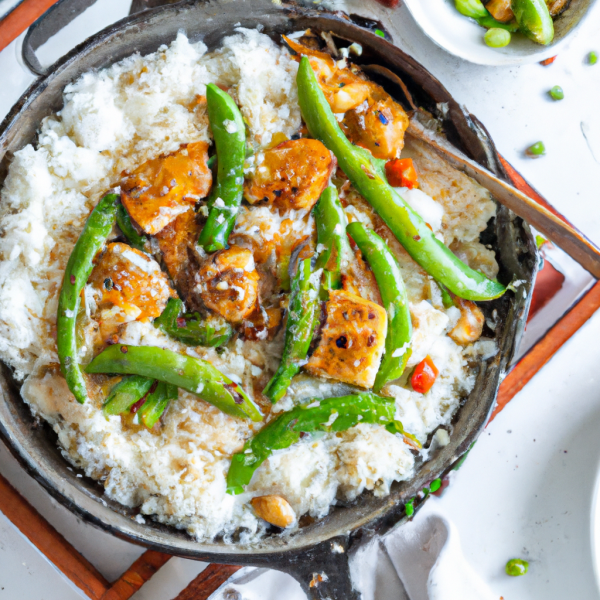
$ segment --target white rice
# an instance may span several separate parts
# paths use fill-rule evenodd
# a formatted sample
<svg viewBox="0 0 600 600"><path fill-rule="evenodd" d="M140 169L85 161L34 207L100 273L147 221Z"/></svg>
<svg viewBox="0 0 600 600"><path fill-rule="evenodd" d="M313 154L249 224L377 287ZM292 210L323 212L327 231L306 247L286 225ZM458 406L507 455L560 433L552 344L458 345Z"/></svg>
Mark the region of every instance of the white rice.
<svg viewBox="0 0 600 600"><path fill-rule="evenodd" d="M76 404L56 366L58 362L55 343L57 298L67 260L90 209L110 186L118 182L122 171L133 168L152 157L176 150L180 144L210 139L206 117L195 110L197 96L203 95L209 81L228 86L249 126L257 150L267 145L276 132L291 136L301 125L295 82L297 63L263 34L244 30L224 40L221 49L208 55L203 43L191 44L182 33L171 45L145 57L132 56L102 71L87 73L65 89L63 111L42 121L37 149L30 145L15 154L0 196L0 358L14 368L17 377L23 381L22 394L34 413L52 425L67 460L103 483L108 497L163 522L185 529L199 540L209 540L222 533L226 539L243 527L242 541L255 542L264 532L265 526L248 505L250 497L276 492L286 497L298 515L324 516L337 499L351 500L367 489L384 496L393 481L410 477L415 459L401 438L379 426L362 424L343 433L309 437L287 450L276 452L257 472L246 493L236 497L225 494L225 478L231 457L260 425L229 417L183 390L168 409L160 435L123 429L120 417L104 418L98 403ZM391 387L404 427L423 441L439 424L448 424L461 398L472 389L474 379L462 350L446 335L454 314L432 307L423 291L432 281L394 244L407 284L416 325L411 365L430 354L441 373L430 393L424 396L395 385ZM446 239L475 243L495 207L484 189L438 160L419 144L406 145L418 164L432 217ZM220 356L214 349L190 348L164 336L150 324L130 322L121 337L121 343L157 345L204 358L234 378L264 377L275 370L281 350L281 336L271 343L239 342ZM241 209L236 231L272 238L281 219L265 208ZM306 397L322 398L337 392L337 384L299 377L275 410L285 410ZM372 217L357 198L346 208L349 219L370 222ZM315 223L301 213L289 216L310 233Z"/></svg>

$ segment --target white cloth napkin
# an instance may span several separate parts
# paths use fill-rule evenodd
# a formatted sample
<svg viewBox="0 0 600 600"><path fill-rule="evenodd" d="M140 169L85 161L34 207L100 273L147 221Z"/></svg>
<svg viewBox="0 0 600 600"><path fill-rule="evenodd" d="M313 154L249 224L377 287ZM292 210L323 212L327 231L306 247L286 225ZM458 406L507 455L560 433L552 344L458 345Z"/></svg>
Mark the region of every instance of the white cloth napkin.
<svg viewBox="0 0 600 600"><path fill-rule="evenodd" d="M497 598L468 563L463 555L456 527L440 512L437 499L431 498L412 521L361 549L351 560L351 570L355 587L363 593L363 600L497 600ZM249 567L241 570L228 582L213 594L211 600L307 600L299 585L292 577L277 571Z"/></svg>

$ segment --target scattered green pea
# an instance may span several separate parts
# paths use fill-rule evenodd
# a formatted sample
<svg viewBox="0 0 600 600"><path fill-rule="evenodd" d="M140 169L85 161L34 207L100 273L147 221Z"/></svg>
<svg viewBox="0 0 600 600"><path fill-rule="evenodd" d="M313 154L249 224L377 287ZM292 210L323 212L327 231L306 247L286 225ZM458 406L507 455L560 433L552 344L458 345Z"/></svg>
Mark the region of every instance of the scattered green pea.
<svg viewBox="0 0 600 600"><path fill-rule="evenodd" d="M532 145L526 149L526 154L533 158L537 158L546 154L546 151L544 143L540 141Z"/></svg>
<svg viewBox="0 0 600 600"><path fill-rule="evenodd" d="M511 40L511 33L503 29L494 27L490 29L485 33L484 38L486 45L493 48L499 48L507 46Z"/></svg>
<svg viewBox="0 0 600 600"><path fill-rule="evenodd" d="M434 493L440 489L442 482L440 478L439 478L432 481L429 487L430 493Z"/></svg>
<svg viewBox="0 0 600 600"><path fill-rule="evenodd" d="M385 38L385 33L381 30L379 29L375 29L375 34L381 37Z"/></svg>
<svg viewBox="0 0 600 600"><path fill-rule="evenodd" d="M561 86L556 85L549 90L549 95L556 101L564 99L564 92Z"/></svg>
<svg viewBox="0 0 600 600"><path fill-rule="evenodd" d="M591 51L588 56L588 61L590 65L595 65L598 61L598 53L595 51Z"/></svg>
<svg viewBox="0 0 600 600"><path fill-rule="evenodd" d="M405 513L408 518L414 514L414 508L413 501L414 503L414 498L410 500L405 504Z"/></svg>
<svg viewBox="0 0 600 600"><path fill-rule="evenodd" d="M527 561L520 559L512 559L507 562L505 569L507 575L515 577L524 575L528 572L529 564Z"/></svg>

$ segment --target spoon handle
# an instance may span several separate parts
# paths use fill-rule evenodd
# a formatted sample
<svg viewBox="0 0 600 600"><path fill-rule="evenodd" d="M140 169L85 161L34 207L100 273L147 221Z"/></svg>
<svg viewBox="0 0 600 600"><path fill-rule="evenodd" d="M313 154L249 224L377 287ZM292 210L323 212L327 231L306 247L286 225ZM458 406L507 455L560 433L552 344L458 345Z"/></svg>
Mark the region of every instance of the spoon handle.
<svg viewBox="0 0 600 600"><path fill-rule="evenodd" d="M600 280L600 249L570 224L564 221L540 204L508 183L500 179L453 147L442 138L431 133L415 120L411 120L406 133L426 143L451 165L472 178L488 190L496 200L511 210L535 228L569 255L596 278Z"/></svg>

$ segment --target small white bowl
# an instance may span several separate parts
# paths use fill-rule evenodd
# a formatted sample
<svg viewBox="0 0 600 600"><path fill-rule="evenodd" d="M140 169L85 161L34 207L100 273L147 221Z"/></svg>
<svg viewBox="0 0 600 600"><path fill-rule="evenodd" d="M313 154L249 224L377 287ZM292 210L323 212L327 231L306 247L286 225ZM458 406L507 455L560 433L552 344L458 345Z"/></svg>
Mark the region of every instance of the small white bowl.
<svg viewBox="0 0 600 600"><path fill-rule="evenodd" d="M413 17L428 37L440 47L457 56L473 63L492 66L507 66L541 61L556 55L583 21L589 16L590 10L597 0L572 0L569 8L555 20L555 36L553 42L547 46L536 44L519 33L513 35L510 44L503 48L491 48L486 45L483 39L486 30L470 19L460 14L456 9L453 0L403 0Z"/></svg>

